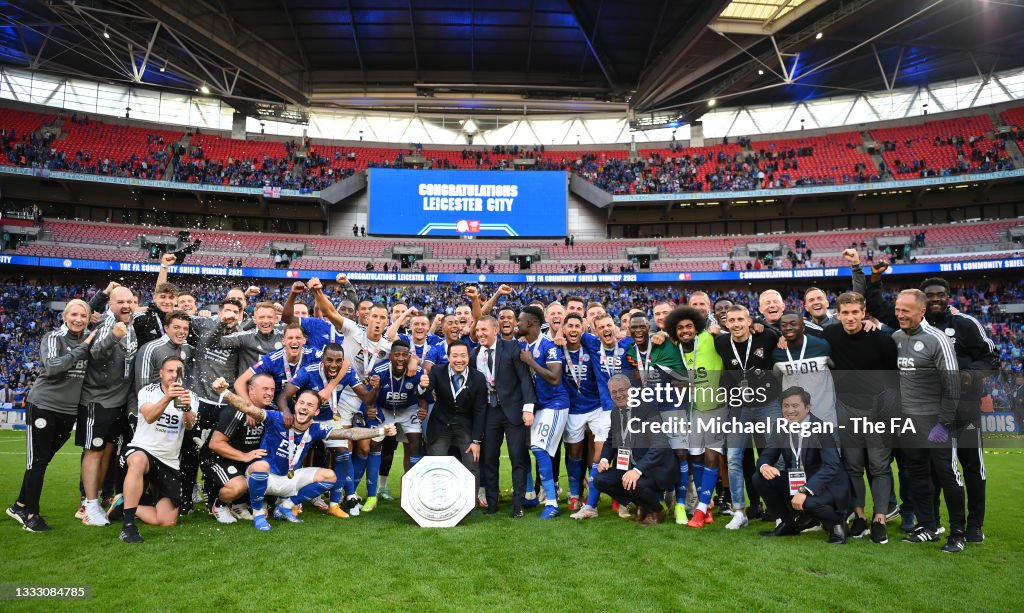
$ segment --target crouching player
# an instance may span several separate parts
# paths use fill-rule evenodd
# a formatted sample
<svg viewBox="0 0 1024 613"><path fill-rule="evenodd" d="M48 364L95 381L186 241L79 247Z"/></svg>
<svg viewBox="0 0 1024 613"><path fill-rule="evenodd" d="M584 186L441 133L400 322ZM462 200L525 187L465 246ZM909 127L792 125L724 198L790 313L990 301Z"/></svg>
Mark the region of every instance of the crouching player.
<svg viewBox="0 0 1024 613"><path fill-rule="evenodd" d="M181 494L179 456L186 429L191 429L197 421L198 399L180 384L180 373L183 369L183 362L178 356L164 358L159 369L159 383L148 384L138 392L139 418L134 435L125 452L126 470L124 488L123 529L119 538L126 543L142 543L143 539L135 523L137 518L150 525L171 526L176 525L181 505ZM147 505L139 504L147 488L151 499Z"/></svg>
<svg viewBox="0 0 1024 613"><path fill-rule="evenodd" d="M333 427L330 422L313 422L320 408L320 399L316 391L302 390L295 399L293 421L290 428L285 426L282 412L255 407L247 400L229 391L227 381L218 378L213 384L213 390L222 396L221 400L258 422L264 424L262 447L266 452L265 460L259 460L249 465L247 472L250 500L256 528L264 531L272 529L266 518L263 499L268 495L279 497L279 501L274 510L274 517L294 523L302 523L292 512L295 505L322 495L334 487L337 478L333 470L314 467L301 468L305 456L315 443L321 440L362 440L382 436L394 436L397 430L393 425L383 426L374 429Z"/></svg>

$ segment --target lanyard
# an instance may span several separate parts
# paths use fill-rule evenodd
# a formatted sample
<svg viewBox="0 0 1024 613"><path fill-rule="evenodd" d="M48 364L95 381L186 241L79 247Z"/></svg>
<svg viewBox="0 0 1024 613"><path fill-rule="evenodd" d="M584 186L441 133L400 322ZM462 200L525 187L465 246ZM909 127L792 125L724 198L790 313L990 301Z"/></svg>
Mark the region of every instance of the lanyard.
<svg viewBox="0 0 1024 613"><path fill-rule="evenodd" d="M373 342L364 333L365 343L362 343L362 347L364 354L364 376L369 376L376 362L377 355L377 351L373 349ZM376 342L378 348L380 342L383 338L383 337Z"/></svg>
<svg viewBox="0 0 1024 613"><path fill-rule="evenodd" d="M798 436L798 440L799 444L794 447L792 436L792 434L789 434L789 443L792 451L794 455L794 460L796 464L796 470L802 470L802 461L800 455L802 449L803 441L803 436Z"/></svg>
<svg viewBox="0 0 1024 613"><path fill-rule="evenodd" d="M614 375L615 368L612 366L612 362L615 358L615 354L616 348L611 349L612 352L610 357L606 352L603 344L600 349L601 353L602 362L601 366L605 373L610 377Z"/></svg>
<svg viewBox="0 0 1024 613"><path fill-rule="evenodd" d="M699 335L694 337L693 357L693 361L692 365L687 363L685 356L685 350L682 343L680 341L679 348L680 356L685 367L689 373L695 373L696 370L697 354Z"/></svg>
<svg viewBox="0 0 1024 613"><path fill-rule="evenodd" d="M396 387L395 379L393 376L393 365L389 365L389 378L391 386L391 390L400 392L403 388L406 376L403 371L402 377L399 380Z"/></svg>
<svg viewBox="0 0 1024 613"><path fill-rule="evenodd" d="M565 352L565 356L568 366L569 373L575 384L579 392L581 393L581 385L582 381L580 373L577 366L573 364L571 356L572 351L567 348ZM582 367L582 347L576 351L580 357L579 362Z"/></svg>
<svg viewBox="0 0 1024 613"><path fill-rule="evenodd" d="M622 447L626 447L627 439L629 432L629 422L631 418L631 410L628 408L620 412L620 427L621 433L620 444Z"/></svg>
<svg viewBox="0 0 1024 613"><path fill-rule="evenodd" d="M413 342L413 349L416 356L421 360L425 357L425 353L427 344L425 341L422 345L418 345Z"/></svg>
<svg viewBox="0 0 1024 613"><path fill-rule="evenodd" d="M647 361L645 365L644 360L644 356L645 352L643 352L639 349L639 345L636 345L637 360L638 364L641 381L642 384L645 384L648 376L648 371L650 367L650 356L652 348L648 342Z"/></svg>
<svg viewBox="0 0 1024 613"><path fill-rule="evenodd" d="M457 401L458 396L466 387L468 383L468 372L458 373L451 370L449 372L449 383L453 399ZM454 384L454 378L456 375L461 376L463 379L462 383L458 390L455 389Z"/></svg>
<svg viewBox="0 0 1024 613"><path fill-rule="evenodd" d="M292 371L286 355L282 353L282 359L283 367L285 374L285 382L291 381L292 377ZM302 361L301 354L299 360L295 367L297 368L301 365Z"/></svg>
<svg viewBox="0 0 1024 613"><path fill-rule="evenodd" d="M730 337L730 342L732 350L737 361L740 365L741 369L745 376L747 371L747 367L753 342L753 338L751 335L747 340L747 345L745 357L741 362L734 340Z"/></svg>
<svg viewBox="0 0 1024 613"><path fill-rule="evenodd" d="M800 361L804 360L805 355L808 343L805 337L802 345L800 354L799 359ZM786 352L790 362L794 361L788 345L787 343Z"/></svg>
<svg viewBox="0 0 1024 613"><path fill-rule="evenodd" d="M477 357L483 357L483 366L481 369L486 376L490 388L494 388L495 382L495 377L493 371L488 363L486 352L490 351L493 352L496 350L496 344L495 347L488 348L486 347L481 347L480 350L483 355ZM496 355L495 357L492 352L491 358L496 360Z"/></svg>
<svg viewBox="0 0 1024 613"><path fill-rule="evenodd" d="M296 433L294 429L289 429L288 450L288 463L289 473L293 472L295 468L301 460L307 440L305 431L303 434L299 444L296 446L295 439L295 435Z"/></svg>

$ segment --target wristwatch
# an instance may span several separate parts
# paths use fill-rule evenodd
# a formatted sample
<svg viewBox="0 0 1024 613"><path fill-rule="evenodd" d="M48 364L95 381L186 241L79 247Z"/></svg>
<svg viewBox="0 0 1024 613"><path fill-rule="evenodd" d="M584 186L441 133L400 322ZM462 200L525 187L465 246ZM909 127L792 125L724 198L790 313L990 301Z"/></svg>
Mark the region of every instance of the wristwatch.
<svg viewBox="0 0 1024 613"><path fill-rule="evenodd" d="M798 488L798 492L807 495L811 495L811 492L805 486L801 486Z"/></svg>

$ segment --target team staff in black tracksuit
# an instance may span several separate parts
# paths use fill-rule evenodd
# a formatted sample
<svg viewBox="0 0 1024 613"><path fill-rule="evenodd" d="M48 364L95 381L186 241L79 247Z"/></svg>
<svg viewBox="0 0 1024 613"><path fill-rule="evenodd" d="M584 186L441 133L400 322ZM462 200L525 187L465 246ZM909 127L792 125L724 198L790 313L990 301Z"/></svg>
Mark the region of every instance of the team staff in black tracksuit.
<svg viewBox="0 0 1024 613"><path fill-rule="evenodd" d="M965 516L964 490L954 455L956 411L960 395L960 375L953 347L947 336L924 321L927 302L925 295L919 289L902 290L896 301L895 312L901 327L892 335L897 347L897 363L900 373L901 408L904 417L912 421L913 430L900 429L899 438L912 481L913 496L919 525L903 539L907 542L918 543L938 540L939 518L934 511L937 506L933 501L937 491L933 481L936 477L944 494L949 517L950 533L943 551L955 554L964 550L966 525Z"/></svg>
<svg viewBox="0 0 1024 613"><path fill-rule="evenodd" d="M7 509L7 514L33 533L51 530L40 514L39 503L47 466L57 452L68 441L78 414L78 404L87 366L90 346L96 333L86 333L91 313L86 302L76 299L68 302L63 313L64 325L43 335L39 354L44 372L33 385L27 399L26 422L28 433L26 444L27 466L17 502Z"/></svg>
<svg viewBox="0 0 1024 613"><path fill-rule="evenodd" d="M176 262L176 257L172 254L163 254L161 261L160 268L152 300L145 311L136 315L132 322L135 330L139 348L163 336L165 319L174 309L174 303L180 290L174 285L167 282L169 267ZM145 387L148 382L136 387Z"/></svg>
<svg viewBox="0 0 1024 613"><path fill-rule="evenodd" d="M954 435L956 439L955 450L963 469L967 498L967 520L966 541L979 543L984 541L983 526L985 511L986 474L984 465L980 416L980 405L983 378L999 371L1000 361L995 345L975 318L963 313L952 314L949 307L950 292L948 282L941 278L929 278L920 285L928 301L926 316L928 323L945 334L953 344L961 379L961 394L957 409Z"/></svg>

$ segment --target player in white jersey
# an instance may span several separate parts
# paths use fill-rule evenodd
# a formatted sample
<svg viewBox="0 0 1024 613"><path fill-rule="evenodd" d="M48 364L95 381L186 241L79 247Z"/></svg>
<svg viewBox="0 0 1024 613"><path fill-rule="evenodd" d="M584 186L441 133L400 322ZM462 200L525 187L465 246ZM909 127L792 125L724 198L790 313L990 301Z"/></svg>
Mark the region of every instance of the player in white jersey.
<svg viewBox="0 0 1024 613"><path fill-rule="evenodd" d="M145 386L138 394L139 416L137 428L125 454L127 469L124 486L124 523L120 538L127 543L144 542L135 523L136 517L149 524L167 526L176 525L181 504L179 457L185 430L193 427L197 420L198 399L180 384L180 376L184 369L183 361L178 357L172 356L164 359L159 368L159 382ZM147 485L151 498L145 506L140 503Z"/></svg>

